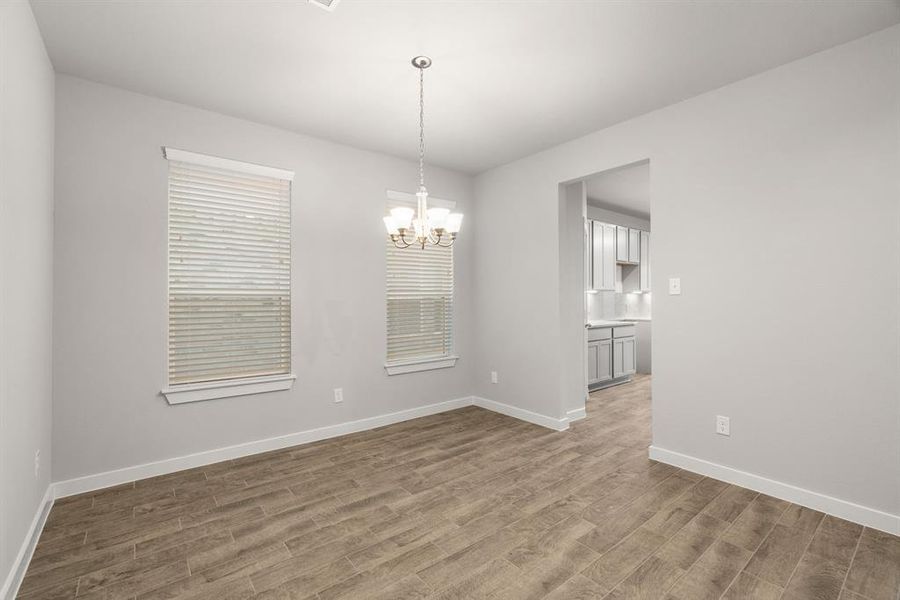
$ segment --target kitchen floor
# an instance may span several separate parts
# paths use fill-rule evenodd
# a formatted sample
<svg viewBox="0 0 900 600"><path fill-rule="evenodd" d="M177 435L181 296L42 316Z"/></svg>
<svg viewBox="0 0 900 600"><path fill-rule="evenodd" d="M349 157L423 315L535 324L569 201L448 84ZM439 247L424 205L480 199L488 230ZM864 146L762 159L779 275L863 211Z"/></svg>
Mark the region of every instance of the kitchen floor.
<svg viewBox="0 0 900 600"><path fill-rule="evenodd" d="M585 418L562 434L473 407L330 440L200 468L56 501L18 597L31 599L198 598L219 600L308 598L327 599L582 599L671 598L897 600L900 589L900 539L798 506L648 460L651 378L638 375L633 383L593 393Z"/></svg>

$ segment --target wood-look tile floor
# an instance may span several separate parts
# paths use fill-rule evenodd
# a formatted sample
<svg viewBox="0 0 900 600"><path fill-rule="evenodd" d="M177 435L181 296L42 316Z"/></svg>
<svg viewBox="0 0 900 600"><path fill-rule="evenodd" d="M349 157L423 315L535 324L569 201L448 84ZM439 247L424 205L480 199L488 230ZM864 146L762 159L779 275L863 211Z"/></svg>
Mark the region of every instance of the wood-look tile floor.
<svg viewBox="0 0 900 600"><path fill-rule="evenodd" d="M561 434L473 407L335 439L204 467L56 501L19 594L24 599L313 599L545 599L552 600L662 598L671 600L736 599L897 600L900 589L900 539L776 499L648 460L649 426L649 377L640 377L633 383L596 393L588 405L588 417Z"/></svg>

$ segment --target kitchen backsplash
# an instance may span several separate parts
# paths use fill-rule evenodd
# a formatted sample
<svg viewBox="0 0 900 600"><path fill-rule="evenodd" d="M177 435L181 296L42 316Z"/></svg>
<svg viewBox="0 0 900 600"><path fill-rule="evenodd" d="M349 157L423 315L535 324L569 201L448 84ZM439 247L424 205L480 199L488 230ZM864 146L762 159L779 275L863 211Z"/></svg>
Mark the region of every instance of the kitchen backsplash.
<svg viewBox="0 0 900 600"><path fill-rule="evenodd" d="M606 291L593 294L586 294L587 302L587 320L605 320L629 318L651 318L651 293L623 293Z"/></svg>

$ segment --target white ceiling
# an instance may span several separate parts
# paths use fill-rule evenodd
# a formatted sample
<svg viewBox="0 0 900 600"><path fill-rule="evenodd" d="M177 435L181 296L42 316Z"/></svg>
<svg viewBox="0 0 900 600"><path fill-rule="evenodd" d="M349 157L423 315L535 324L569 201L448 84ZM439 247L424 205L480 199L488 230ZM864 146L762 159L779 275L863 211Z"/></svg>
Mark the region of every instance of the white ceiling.
<svg viewBox="0 0 900 600"><path fill-rule="evenodd" d="M426 74L427 129L429 161L472 174L900 22L899 0L744 0L650 2L622 1L344 0L330 13L300 0L264 1L242 0L31 0L52 61L58 71L356 146L411 158L417 153L416 71L408 62L416 54L429 54L436 63Z"/></svg>
<svg viewBox="0 0 900 600"><path fill-rule="evenodd" d="M588 204L634 216L649 219L650 215L650 162L645 162L638 164L607 171L586 179Z"/></svg>

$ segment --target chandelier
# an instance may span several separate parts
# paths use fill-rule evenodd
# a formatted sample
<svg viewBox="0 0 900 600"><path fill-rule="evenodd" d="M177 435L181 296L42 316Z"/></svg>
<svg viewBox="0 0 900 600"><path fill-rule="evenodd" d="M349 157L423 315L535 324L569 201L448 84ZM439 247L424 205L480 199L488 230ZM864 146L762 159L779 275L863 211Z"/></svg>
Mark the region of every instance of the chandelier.
<svg viewBox="0 0 900 600"><path fill-rule="evenodd" d="M416 56L410 63L419 70L419 185L417 193L417 210L407 207L397 207L392 209L389 216L384 217L384 223L391 241L399 248L418 246L423 249L428 245L447 247L452 245L460 228L463 215L459 213L452 213L446 208L428 208L427 203L428 194L424 180L424 163L425 149L424 126L424 70L432 64L431 58L424 56Z"/></svg>

